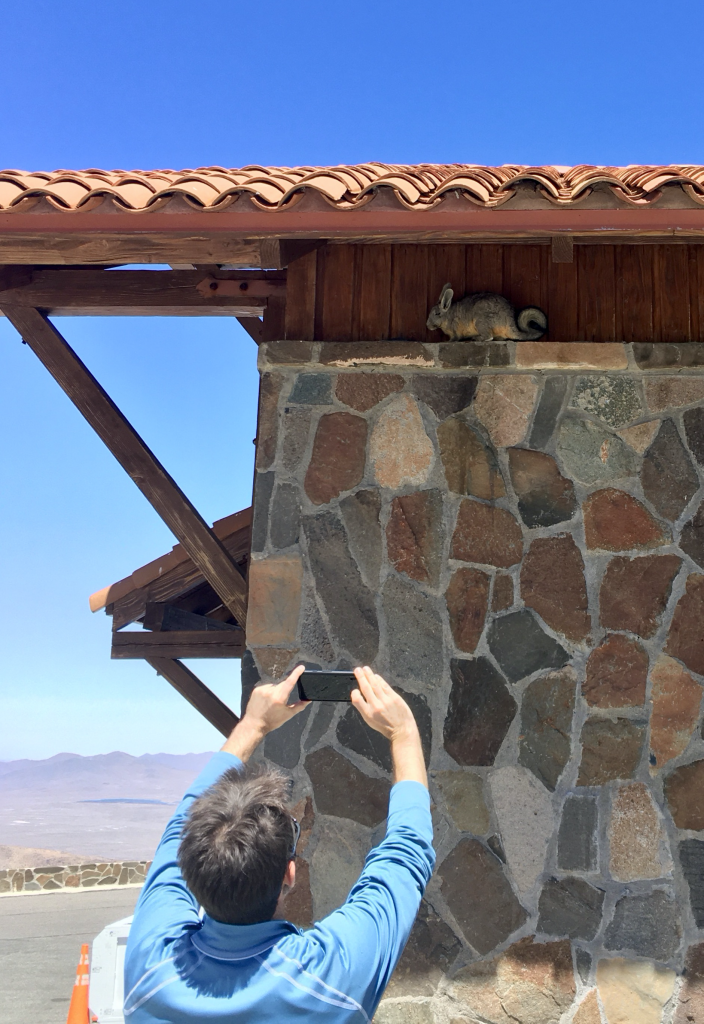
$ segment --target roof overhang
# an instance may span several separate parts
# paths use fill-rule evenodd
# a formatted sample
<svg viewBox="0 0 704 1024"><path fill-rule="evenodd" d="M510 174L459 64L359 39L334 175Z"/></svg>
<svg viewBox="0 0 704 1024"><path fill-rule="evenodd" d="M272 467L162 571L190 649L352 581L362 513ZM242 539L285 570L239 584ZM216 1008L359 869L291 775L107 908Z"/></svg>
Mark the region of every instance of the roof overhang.
<svg viewBox="0 0 704 1024"><path fill-rule="evenodd" d="M482 167L466 165L424 165L409 167L369 164L350 167L312 168L202 168L195 171L106 172L102 171L0 172L0 263L50 264L131 262L146 263L213 263L238 267L269 266L266 242L271 239L320 239L352 242L526 240L541 242L560 234L572 235L575 241L704 241L704 167L687 166L651 167Z"/></svg>

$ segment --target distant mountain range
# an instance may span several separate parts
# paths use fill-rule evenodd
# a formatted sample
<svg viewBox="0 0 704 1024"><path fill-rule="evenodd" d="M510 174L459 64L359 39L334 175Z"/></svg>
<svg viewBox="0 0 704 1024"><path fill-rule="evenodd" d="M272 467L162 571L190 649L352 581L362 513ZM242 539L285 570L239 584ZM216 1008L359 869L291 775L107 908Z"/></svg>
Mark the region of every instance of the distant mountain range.
<svg viewBox="0 0 704 1024"><path fill-rule="evenodd" d="M44 760L20 760L0 762L0 845L65 851L84 859L146 859L151 857L166 822L190 783L212 756L211 752L177 755L160 753L135 756L117 751L109 754L86 757L70 753L61 753Z"/></svg>

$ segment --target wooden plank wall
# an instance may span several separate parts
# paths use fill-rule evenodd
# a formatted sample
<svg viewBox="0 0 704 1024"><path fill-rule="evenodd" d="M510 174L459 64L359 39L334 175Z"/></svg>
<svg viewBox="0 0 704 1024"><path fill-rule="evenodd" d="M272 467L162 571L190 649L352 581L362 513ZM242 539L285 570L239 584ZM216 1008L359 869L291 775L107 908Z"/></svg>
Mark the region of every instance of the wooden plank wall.
<svg viewBox="0 0 704 1024"><path fill-rule="evenodd" d="M428 332L425 323L429 309L437 300L443 284L451 282L456 299L472 291L494 291L504 295L518 308L535 304L547 313L550 329L544 340L609 342L614 341L704 341L704 245L675 244L575 245L573 264L552 263L550 245L496 244L453 245L433 244L331 244L288 265L286 337L292 339L340 341L402 339L422 341L442 341L440 332Z"/></svg>

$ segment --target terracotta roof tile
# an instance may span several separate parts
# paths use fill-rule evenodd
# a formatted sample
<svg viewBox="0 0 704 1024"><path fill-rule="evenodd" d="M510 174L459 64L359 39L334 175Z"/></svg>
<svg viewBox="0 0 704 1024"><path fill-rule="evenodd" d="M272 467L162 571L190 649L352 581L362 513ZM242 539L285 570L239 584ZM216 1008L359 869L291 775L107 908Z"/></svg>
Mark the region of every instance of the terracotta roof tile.
<svg viewBox="0 0 704 1024"><path fill-rule="evenodd" d="M353 166L291 168L252 166L236 169L213 167L190 170L106 171L93 168L81 171L27 172L16 170L0 171L0 211L24 211L43 198L60 211L89 210L108 197L121 209L138 212L156 209L178 195L196 209L222 210L242 195L249 196L255 207L272 210L294 205L305 189L318 192L332 207L342 210L358 208L367 203L380 185L392 189L401 204L412 210L428 209L438 204L449 191L487 209L501 206L511 198L519 182L531 181L543 195L557 206L566 206L581 200L597 185L608 187L621 201L637 207L655 203L664 185L680 184L694 202L704 206L704 167L692 165L605 167L584 165L574 167L505 165L500 167L454 164L444 165L426 164L411 166L372 163Z"/></svg>

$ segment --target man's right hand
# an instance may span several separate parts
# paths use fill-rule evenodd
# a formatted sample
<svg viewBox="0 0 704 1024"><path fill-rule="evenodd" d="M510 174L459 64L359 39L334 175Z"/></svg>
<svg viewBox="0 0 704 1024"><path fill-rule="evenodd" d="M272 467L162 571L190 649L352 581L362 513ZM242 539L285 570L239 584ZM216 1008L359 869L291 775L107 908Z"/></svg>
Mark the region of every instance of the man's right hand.
<svg viewBox="0 0 704 1024"><path fill-rule="evenodd" d="M359 688L351 692L351 702L369 726L390 740L395 781L415 780L427 787L427 776L419 732L412 712L408 705L381 676L366 667L354 669Z"/></svg>

